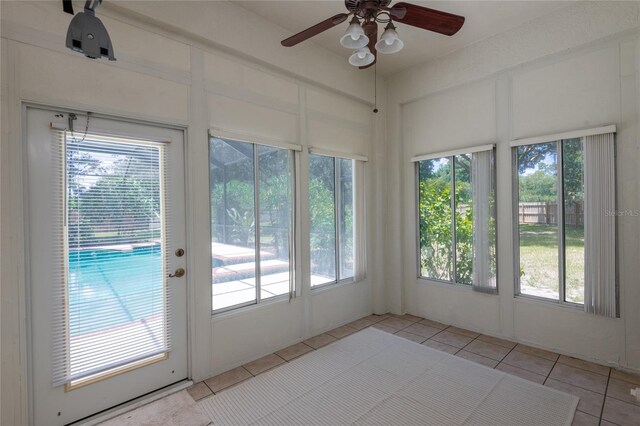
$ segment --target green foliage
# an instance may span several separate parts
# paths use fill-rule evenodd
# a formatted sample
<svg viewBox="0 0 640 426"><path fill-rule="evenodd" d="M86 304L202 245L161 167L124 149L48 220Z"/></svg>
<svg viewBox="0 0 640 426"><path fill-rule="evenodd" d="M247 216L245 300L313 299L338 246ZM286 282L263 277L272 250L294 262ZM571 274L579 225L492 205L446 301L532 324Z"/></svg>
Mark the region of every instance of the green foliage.
<svg viewBox="0 0 640 426"><path fill-rule="evenodd" d="M232 223L229 237L231 241L238 242L243 245L247 245L255 227L255 223L253 211L244 210L241 212L234 207L227 210L227 214Z"/></svg>
<svg viewBox="0 0 640 426"><path fill-rule="evenodd" d="M584 190L583 177L584 169L583 146L581 138L563 140L563 167L564 191L565 201L570 203L581 202L584 197Z"/></svg>
<svg viewBox="0 0 640 426"><path fill-rule="evenodd" d="M309 189L309 199L313 201L310 204L309 217L311 226L310 233L310 243L313 253L312 257L315 261L314 270L321 271L335 271L335 231L334 198L332 192L321 179L314 178L310 180Z"/></svg>
<svg viewBox="0 0 640 426"><path fill-rule="evenodd" d="M454 175L455 179L454 192L456 211L452 213L451 161L447 159L426 160L419 164L419 216L420 238L420 257L421 275L430 278L470 285L473 281L474 238L473 231L473 206L471 182L471 155L454 156L455 171ZM490 271L495 272L495 243L489 246ZM490 218L489 227L489 239L495 239L495 219ZM492 210L494 201L492 194L490 201ZM455 232L455 248L453 244L453 232ZM455 217L455 231L452 229Z"/></svg>
<svg viewBox="0 0 640 426"><path fill-rule="evenodd" d="M456 282L464 284L473 284L473 210L470 202L464 209L458 208L456 212ZM461 201L461 195L457 191L456 196L456 205L462 205L457 202Z"/></svg>
<svg viewBox="0 0 640 426"><path fill-rule="evenodd" d="M556 176L546 171L541 170L537 170L529 175L519 177L519 202L553 202L557 201L557 193Z"/></svg>
<svg viewBox="0 0 640 426"><path fill-rule="evenodd" d="M520 202L557 202L557 197L557 142L518 147L518 162ZM583 198L583 178L584 166L582 138L562 140L562 168L565 202L580 202Z"/></svg>
<svg viewBox="0 0 640 426"><path fill-rule="evenodd" d="M259 190L260 201L259 205L260 209L261 225L261 244L265 244L266 235L271 235L271 245L279 258L288 258L289 232L291 217L290 177L285 168L276 175L268 175L265 183L261 183Z"/></svg>
<svg viewBox="0 0 640 426"><path fill-rule="evenodd" d="M224 184L220 182L212 184L211 193L212 228L219 234L218 238L227 242L245 246L249 244L250 239L253 235L253 230L255 226L254 215L254 196L253 181L249 182L242 180L232 180L226 183L226 201ZM227 232L225 240L224 236L224 232Z"/></svg>
<svg viewBox="0 0 640 426"><path fill-rule="evenodd" d="M123 237L129 242L147 241L160 238L160 194L157 170L148 171L148 167L139 167L135 158L126 158L117 161L108 168L102 166L99 161L84 153L72 151L67 157L68 167L68 178L69 244L74 245L87 246L116 240L121 243ZM94 178L96 183L86 187L86 176Z"/></svg>
<svg viewBox="0 0 640 426"><path fill-rule="evenodd" d="M443 280L450 280L452 276L452 264L453 260L452 245L451 196L450 183L442 177L419 182L419 189L420 198L419 207L420 240L421 258L421 272L423 276Z"/></svg>

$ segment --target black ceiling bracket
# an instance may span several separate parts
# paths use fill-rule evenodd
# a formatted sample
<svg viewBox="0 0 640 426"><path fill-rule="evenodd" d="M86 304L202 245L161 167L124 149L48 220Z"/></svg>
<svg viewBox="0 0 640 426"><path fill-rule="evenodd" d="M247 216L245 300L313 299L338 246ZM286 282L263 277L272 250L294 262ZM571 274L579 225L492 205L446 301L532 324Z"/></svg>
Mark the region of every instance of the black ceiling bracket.
<svg viewBox="0 0 640 426"><path fill-rule="evenodd" d="M64 12L69 14L74 15L72 0L62 0L63 6L63 10Z"/></svg>

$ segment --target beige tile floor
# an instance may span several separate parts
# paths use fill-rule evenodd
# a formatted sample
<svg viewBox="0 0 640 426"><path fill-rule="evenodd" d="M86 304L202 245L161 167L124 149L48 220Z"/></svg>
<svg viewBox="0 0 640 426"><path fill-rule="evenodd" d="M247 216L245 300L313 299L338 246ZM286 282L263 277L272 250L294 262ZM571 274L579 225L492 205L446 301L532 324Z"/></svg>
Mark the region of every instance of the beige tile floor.
<svg viewBox="0 0 640 426"><path fill-rule="evenodd" d="M191 386L187 391L195 401L222 391L247 379L297 358L367 327L373 327L410 340L531 381L578 396L580 400L574 420L573 426L632 426L640 426L640 403L630 395L630 389L640 387L640 376L540 349L485 335L411 315L371 315L278 351L259 359Z"/></svg>

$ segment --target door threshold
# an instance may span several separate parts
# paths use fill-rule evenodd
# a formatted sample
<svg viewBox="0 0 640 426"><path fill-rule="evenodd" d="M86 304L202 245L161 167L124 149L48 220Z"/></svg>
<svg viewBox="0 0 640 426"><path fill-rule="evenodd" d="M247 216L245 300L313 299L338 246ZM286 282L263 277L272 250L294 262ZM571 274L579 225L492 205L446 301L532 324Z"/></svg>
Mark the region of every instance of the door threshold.
<svg viewBox="0 0 640 426"><path fill-rule="evenodd" d="M175 393L187 388L193 384L193 380L185 379L146 394L95 414L76 421L66 426L91 426L108 420L127 412L160 399L171 394Z"/></svg>

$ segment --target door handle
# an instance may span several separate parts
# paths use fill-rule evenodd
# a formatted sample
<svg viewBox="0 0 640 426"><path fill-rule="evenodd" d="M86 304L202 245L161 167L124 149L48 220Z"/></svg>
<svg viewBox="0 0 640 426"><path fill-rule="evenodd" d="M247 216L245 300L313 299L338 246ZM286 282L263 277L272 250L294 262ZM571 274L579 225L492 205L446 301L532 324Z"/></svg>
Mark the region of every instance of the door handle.
<svg viewBox="0 0 640 426"><path fill-rule="evenodd" d="M184 268L177 268L172 275L172 273L169 273L168 277L171 278L180 278L184 276L186 272Z"/></svg>

